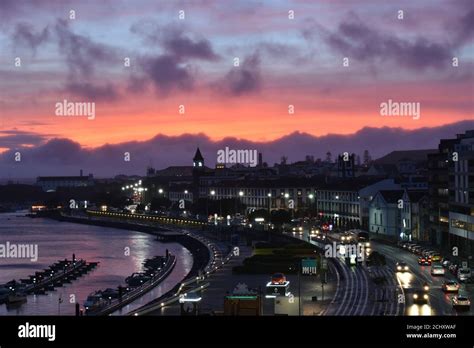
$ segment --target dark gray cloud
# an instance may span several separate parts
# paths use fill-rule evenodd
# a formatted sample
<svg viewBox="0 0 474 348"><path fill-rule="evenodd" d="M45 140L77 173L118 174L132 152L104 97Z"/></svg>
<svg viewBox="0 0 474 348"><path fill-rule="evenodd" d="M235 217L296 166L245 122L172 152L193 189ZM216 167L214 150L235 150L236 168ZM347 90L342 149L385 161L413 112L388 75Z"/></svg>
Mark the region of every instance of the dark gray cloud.
<svg viewBox="0 0 474 348"><path fill-rule="evenodd" d="M194 71L191 60L217 61L221 58L214 51L210 42L204 38L191 38L189 32L187 35L182 28L171 26L161 26L152 21L145 21L142 23L135 23L129 30L143 38L145 42L151 45L155 45L162 49L163 53L156 55L143 56L138 58L140 62L141 73L133 75L130 79L128 90L140 92L145 88L148 81L152 82L156 89L160 92L168 93L173 90L189 91L193 89L195 80Z"/></svg>
<svg viewBox="0 0 474 348"><path fill-rule="evenodd" d="M35 55L38 46L48 41L50 35L49 28L45 27L42 31L35 32L33 26L27 23L18 23L15 27L12 37L15 46L25 46L32 50Z"/></svg>
<svg viewBox="0 0 474 348"><path fill-rule="evenodd" d="M107 63L109 64L114 61L118 62L117 53L114 49L105 45L97 43L85 36L79 35L72 32L66 20L58 19L55 25L55 32L57 36L60 52L66 56L66 60L72 76L83 76L88 77L92 75L96 64L103 63Z"/></svg>
<svg viewBox="0 0 474 348"><path fill-rule="evenodd" d="M232 95L237 96L258 92L261 88L262 84L262 79L260 69L260 57L256 54L248 57L237 67L231 68L224 78L224 79L216 83L215 88L220 92Z"/></svg>
<svg viewBox="0 0 474 348"><path fill-rule="evenodd" d="M215 52L211 44L207 39L194 35L190 32L186 32L181 26L171 25L164 26L151 20L145 20L142 22L133 24L130 29L131 32L140 36L148 45L155 45L162 48L168 55L172 55L179 60L197 59L211 61L215 61L221 58Z"/></svg>
<svg viewBox="0 0 474 348"><path fill-rule="evenodd" d="M99 65L103 67L114 63L118 63L118 53L116 49L93 41L88 37L76 34L70 29L67 20L58 19L54 28L57 38L60 52L65 56L69 71L68 81L64 84L64 92L72 94L90 100L94 100L109 101L117 99L119 95L117 88L112 83L99 84L90 81L97 81L95 74L96 66Z"/></svg>
<svg viewBox="0 0 474 348"><path fill-rule="evenodd" d="M36 146L44 143L52 135L48 134L38 134L33 132L23 131L14 129L12 130L0 130L0 148L4 148L15 149L24 146Z"/></svg>
<svg viewBox="0 0 474 348"><path fill-rule="evenodd" d="M160 92L168 93L174 89L188 91L192 89L194 84L194 80L191 71L189 67L178 63L175 57L171 55L163 55L156 57L145 57L141 59L141 67L145 77L149 79ZM135 82L139 83L140 78L136 78Z"/></svg>
<svg viewBox="0 0 474 348"><path fill-rule="evenodd" d="M460 45L474 41L474 11L473 4L471 1L470 9L468 9L466 14L462 16L460 20L458 26L456 42Z"/></svg>
<svg viewBox="0 0 474 348"><path fill-rule="evenodd" d="M13 164L15 177L34 177L40 175L60 175L77 174L81 168L87 173L91 172L98 176L113 176L120 173L144 175L146 167L151 163L158 169L173 165L191 165L195 149L199 146L205 158L206 165L211 166L215 165L218 150L227 146L238 149L255 149L263 153L264 160L271 165L279 161L282 155L288 156L289 162L304 159L305 155L313 155L317 158L324 158L327 151L337 154L347 151L361 154L368 148L373 158L378 158L394 150L422 149L437 148L440 139L451 138L470 129L474 129L474 121L470 120L432 128L422 128L414 131L388 127L378 128L366 127L353 134L347 135L332 134L318 137L306 133L296 132L271 142L256 142L232 138L228 138L215 142L203 134L184 134L180 136L172 136L158 135L147 141L135 141L112 145L108 144L94 149L87 149L68 139L53 139L32 148L22 148L25 134L13 130L7 143L1 143L2 136L0 132L0 146L7 145L13 150L0 154L0 178L7 173L12 173ZM20 163L13 163L13 152L20 147L24 161ZM124 152L131 152L131 161L126 163L123 159Z"/></svg>
<svg viewBox="0 0 474 348"><path fill-rule="evenodd" d="M325 40L330 47L347 57L353 57L359 60L371 60L390 61L409 69L416 70L425 69L430 67L435 68L440 68L446 66L452 56L452 46L448 44L433 43L426 39L420 37L413 41L403 40L393 35L387 34L383 34L379 31L369 27L360 20L356 18L341 23L336 31L325 35Z"/></svg>
<svg viewBox="0 0 474 348"><path fill-rule="evenodd" d="M209 41L204 39L194 41L188 37L185 36L180 33L174 36L167 36L163 43L164 47L169 53L173 55L177 58L181 60L190 58L201 59L211 61L215 61L219 59L218 55L214 52L212 47Z"/></svg>

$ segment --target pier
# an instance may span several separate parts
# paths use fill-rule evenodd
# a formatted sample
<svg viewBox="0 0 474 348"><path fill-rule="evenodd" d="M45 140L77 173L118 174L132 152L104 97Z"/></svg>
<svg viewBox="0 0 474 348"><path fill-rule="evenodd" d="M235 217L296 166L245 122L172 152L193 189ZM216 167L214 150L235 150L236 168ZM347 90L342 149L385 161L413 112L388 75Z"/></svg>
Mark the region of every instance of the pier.
<svg viewBox="0 0 474 348"><path fill-rule="evenodd" d="M34 275L30 275L28 278L20 279L20 283L14 280L2 285L4 287L10 290L11 295L24 296L31 294L46 294L47 291L52 291L57 287L62 287L64 283L70 283L98 266L98 262L88 262L82 259L76 260L74 254L72 260L63 259L53 264L43 271L37 271ZM4 301L8 303L7 297Z"/></svg>
<svg viewBox="0 0 474 348"><path fill-rule="evenodd" d="M95 310L86 311L86 314L91 316L106 315L110 314L116 311L142 296L162 282L171 272L176 264L176 256L168 254L163 266L153 277L141 285L132 289L124 295L116 299L111 301L106 305L99 308Z"/></svg>

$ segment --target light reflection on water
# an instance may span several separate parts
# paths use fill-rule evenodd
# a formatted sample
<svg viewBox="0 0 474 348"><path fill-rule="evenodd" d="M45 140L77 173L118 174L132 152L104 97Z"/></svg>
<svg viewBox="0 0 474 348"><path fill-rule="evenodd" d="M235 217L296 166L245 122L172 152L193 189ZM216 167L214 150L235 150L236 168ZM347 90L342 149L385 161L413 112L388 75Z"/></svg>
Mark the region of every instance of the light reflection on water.
<svg viewBox="0 0 474 348"><path fill-rule="evenodd" d="M166 249L177 256L177 263L173 271L164 282L137 301L127 306L130 310L144 304L168 291L188 273L192 266L192 257L187 249L176 243L161 243L154 240L153 236L139 232L68 223L62 223L46 219L33 219L10 214L0 214L0 243L15 243L38 244L38 262L32 262L26 259L8 259L0 258L0 284L15 279L25 278L37 271L43 270L58 260L72 257L72 253L76 253L76 258L83 258L89 261L99 261L100 265L93 271L62 287L43 295L29 295L27 303L15 309L8 310L5 304L0 305L0 315L58 315L74 315L75 309L73 298L82 305L89 294L98 289L115 288L120 284L125 285L124 279L134 272L141 271L142 263L144 259L159 255L164 255ZM126 247L130 248L130 254L126 255ZM58 306L59 296L64 301Z"/></svg>

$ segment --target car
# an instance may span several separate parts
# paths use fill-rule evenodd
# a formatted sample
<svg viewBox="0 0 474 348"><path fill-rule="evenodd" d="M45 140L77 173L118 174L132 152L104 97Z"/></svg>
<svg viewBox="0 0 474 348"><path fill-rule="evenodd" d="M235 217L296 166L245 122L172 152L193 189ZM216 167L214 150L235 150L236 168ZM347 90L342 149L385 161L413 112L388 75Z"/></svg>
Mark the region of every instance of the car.
<svg viewBox="0 0 474 348"><path fill-rule="evenodd" d="M421 256L419 257L418 258L418 264L421 265L431 265L431 260L430 258L426 258L426 257Z"/></svg>
<svg viewBox="0 0 474 348"><path fill-rule="evenodd" d="M396 265L396 272L405 272L409 271L409 268L407 264L403 262L397 262Z"/></svg>
<svg viewBox="0 0 474 348"><path fill-rule="evenodd" d="M442 290L445 292L458 292L460 287L460 285L455 281L444 281L442 285Z"/></svg>
<svg viewBox="0 0 474 348"><path fill-rule="evenodd" d="M421 256L426 257L427 257L429 252L430 252L430 249L424 248L423 248L421 252Z"/></svg>
<svg viewBox="0 0 474 348"><path fill-rule="evenodd" d="M470 308L471 303L469 297L466 295L455 295L452 299L452 305L454 309L464 309L469 310Z"/></svg>
<svg viewBox="0 0 474 348"><path fill-rule="evenodd" d="M421 255L422 253L423 248L420 246L416 247L415 246L414 250L413 250L416 255Z"/></svg>
<svg viewBox="0 0 474 348"><path fill-rule="evenodd" d="M436 254L433 254L431 258L432 258L432 262L440 262L442 258L442 256L438 253L434 253Z"/></svg>
<svg viewBox="0 0 474 348"><path fill-rule="evenodd" d="M277 285L281 285L285 283L286 281L286 276L282 273L274 273L271 278L271 284Z"/></svg>
<svg viewBox="0 0 474 348"><path fill-rule="evenodd" d="M427 303L429 299L429 294L423 289L415 289L413 293L413 302L416 303Z"/></svg>
<svg viewBox="0 0 474 348"><path fill-rule="evenodd" d="M301 226L297 226L292 228L292 232L295 233L297 232L301 234L303 233L303 227Z"/></svg>
<svg viewBox="0 0 474 348"><path fill-rule="evenodd" d="M412 251L417 245L413 243L409 243L411 244L408 244L407 249L410 251Z"/></svg>
<svg viewBox="0 0 474 348"><path fill-rule="evenodd" d="M431 275L445 275L445 269L443 268L441 264L432 264L431 269Z"/></svg>
<svg viewBox="0 0 474 348"><path fill-rule="evenodd" d="M457 272L457 277L459 281L465 281L471 278L471 272L470 268L459 268Z"/></svg>

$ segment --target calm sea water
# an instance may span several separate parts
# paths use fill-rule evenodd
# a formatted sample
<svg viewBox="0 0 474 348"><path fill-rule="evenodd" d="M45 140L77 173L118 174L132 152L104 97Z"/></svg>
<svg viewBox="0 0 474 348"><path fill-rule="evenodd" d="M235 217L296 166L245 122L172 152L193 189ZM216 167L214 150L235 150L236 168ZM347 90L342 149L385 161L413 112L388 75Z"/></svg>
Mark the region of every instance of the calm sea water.
<svg viewBox="0 0 474 348"><path fill-rule="evenodd" d="M35 263L27 259L0 258L0 284L16 279L25 278L37 271L41 271L56 261L66 258L71 259L74 252L77 258L100 262L99 267L74 281L44 295L28 295L28 302L15 309L7 309L6 304L0 305L0 315L75 315L75 304L70 302L72 296L82 305L89 294L97 290L116 287L121 284L125 286L125 277L142 270L142 263L145 259L164 254L166 249L177 256L177 264L165 281L141 298L123 308L120 312L113 314L124 314L162 295L183 279L192 267L192 254L178 243L160 243L150 235L140 232L60 222L42 218L32 219L17 213L0 214L0 244L11 243L38 244L38 259ZM126 256L125 249L130 247L130 255Z"/></svg>

